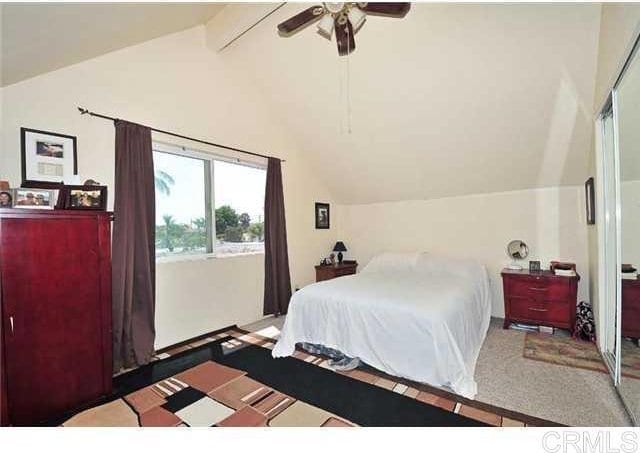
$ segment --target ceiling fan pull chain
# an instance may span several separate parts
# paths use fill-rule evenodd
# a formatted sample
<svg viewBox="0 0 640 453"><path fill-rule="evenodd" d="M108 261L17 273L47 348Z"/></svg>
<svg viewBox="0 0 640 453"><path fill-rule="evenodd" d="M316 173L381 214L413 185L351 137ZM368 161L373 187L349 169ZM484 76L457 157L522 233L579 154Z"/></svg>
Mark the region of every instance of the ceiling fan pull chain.
<svg viewBox="0 0 640 453"><path fill-rule="evenodd" d="M346 56L347 86L346 90L347 90L346 98L347 100L347 124L348 134L351 134L352 130L351 125L352 120L351 107L350 78L350 47L349 26L346 27L348 37L347 42L347 47L348 51Z"/></svg>
<svg viewBox="0 0 640 453"><path fill-rule="evenodd" d="M342 105L344 101L345 97L344 93L346 92L344 87L345 83L345 79L343 66L344 64L342 60L339 57L337 61L338 63L338 70L339 92L339 100L338 105ZM340 109L339 120L339 127L341 136L345 132L344 123L344 118Z"/></svg>

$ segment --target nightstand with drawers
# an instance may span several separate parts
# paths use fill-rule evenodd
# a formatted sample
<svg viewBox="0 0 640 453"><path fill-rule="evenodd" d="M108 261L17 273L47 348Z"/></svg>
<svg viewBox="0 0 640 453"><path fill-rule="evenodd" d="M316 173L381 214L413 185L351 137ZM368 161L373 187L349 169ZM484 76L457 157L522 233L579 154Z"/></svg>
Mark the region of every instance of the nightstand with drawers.
<svg viewBox="0 0 640 453"><path fill-rule="evenodd" d="M580 277L577 275L572 277L558 276L549 271L531 272L527 270L519 270L503 269L502 273L504 296L505 317L504 324L505 330L513 322L520 322L526 324L540 325L565 329L573 331L575 323L577 299L577 288Z"/></svg>
<svg viewBox="0 0 640 453"><path fill-rule="evenodd" d="M334 265L319 265L315 266L316 274L316 282L327 280L343 276L355 274L357 269L357 262L353 261L344 261L343 263Z"/></svg>

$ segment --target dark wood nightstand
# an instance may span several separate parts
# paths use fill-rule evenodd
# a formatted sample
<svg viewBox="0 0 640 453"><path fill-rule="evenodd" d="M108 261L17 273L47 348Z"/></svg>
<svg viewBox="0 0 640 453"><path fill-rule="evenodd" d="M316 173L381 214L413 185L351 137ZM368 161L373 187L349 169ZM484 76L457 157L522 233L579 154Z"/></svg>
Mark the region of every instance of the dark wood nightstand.
<svg viewBox="0 0 640 453"><path fill-rule="evenodd" d="M623 337L630 337L636 339L640 338L640 279L630 280L626 279L622 279L621 283L622 291L622 307L621 328Z"/></svg>
<svg viewBox="0 0 640 453"><path fill-rule="evenodd" d="M504 294L505 317L504 328L508 328L511 322L521 322L527 324L541 325L572 330L574 329L575 322L579 274L573 277L557 276L550 271L530 272L526 270L517 270L503 269L502 273Z"/></svg>
<svg viewBox="0 0 640 453"><path fill-rule="evenodd" d="M357 266L357 262L353 261L347 262L346 261L341 264L333 265L319 265L315 266L316 274L316 282L318 282L335 278L348 275L352 275L356 273Z"/></svg>

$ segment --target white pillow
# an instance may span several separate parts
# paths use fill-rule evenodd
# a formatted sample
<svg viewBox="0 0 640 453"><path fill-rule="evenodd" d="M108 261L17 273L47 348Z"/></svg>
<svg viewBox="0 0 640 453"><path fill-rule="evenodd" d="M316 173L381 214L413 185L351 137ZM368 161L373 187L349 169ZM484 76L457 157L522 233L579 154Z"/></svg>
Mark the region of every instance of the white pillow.
<svg viewBox="0 0 640 453"><path fill-rule="evenodd" d="M430 254L422 254L419 258L416 264L415 269L418 274L427 276L450 275L454 275L463 278L475 278L483 273L483 266L475 260L441 256Z"/></svg>
<svg viewBox="0 0 640 453"><path fill-rule="evenodd" d="M410 272L415 271L418 261L421 255L425 254L425 252L413 252L399 253L387 252L375 256L364 268L361 272L363 273L382 272Z"/></svg>

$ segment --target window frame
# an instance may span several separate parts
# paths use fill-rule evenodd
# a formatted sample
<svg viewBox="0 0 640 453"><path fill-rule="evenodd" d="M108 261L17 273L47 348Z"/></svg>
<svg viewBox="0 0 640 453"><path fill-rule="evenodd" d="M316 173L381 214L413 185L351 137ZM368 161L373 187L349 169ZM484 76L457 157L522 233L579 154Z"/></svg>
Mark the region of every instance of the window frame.
<svg viewBox="0 0 640 453"><path fill-rule="evenodd" d="M215 161L220 161L246 167L260 169L266 172L267 168L266 163L249 161L178 145L160 141L152 140L152 151L204 161L205 169L204 175L205 195L205 212L207 251L203 253L191 253L159 256L155 257L157 263L185 261L220 258L224 259L238 257L264 254L264 250L220 255L216 252L215 197Z"/></svg>

